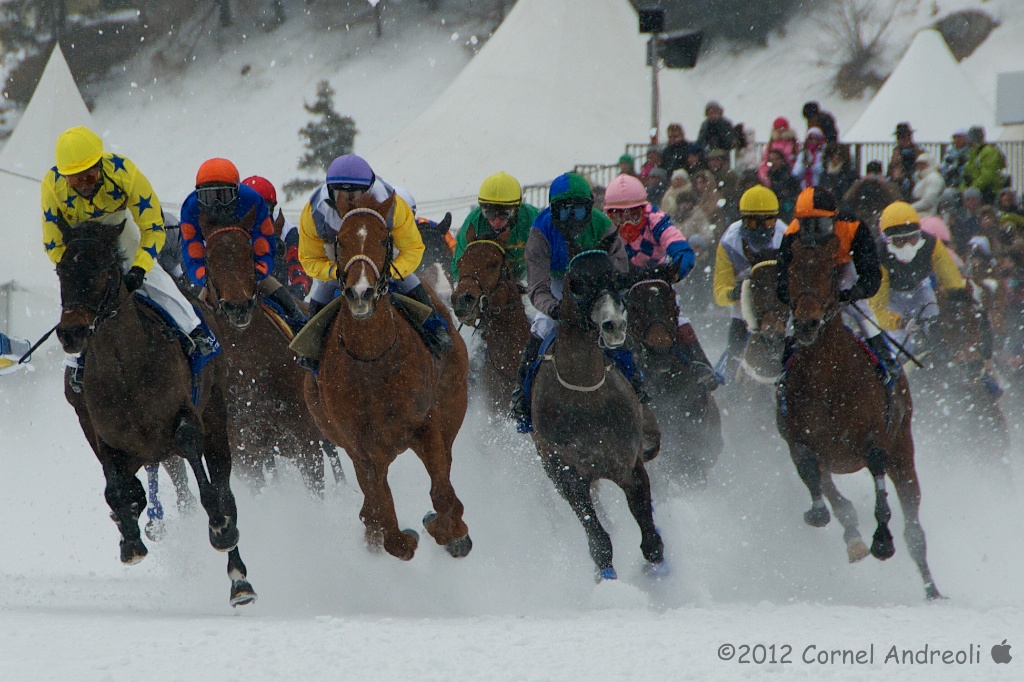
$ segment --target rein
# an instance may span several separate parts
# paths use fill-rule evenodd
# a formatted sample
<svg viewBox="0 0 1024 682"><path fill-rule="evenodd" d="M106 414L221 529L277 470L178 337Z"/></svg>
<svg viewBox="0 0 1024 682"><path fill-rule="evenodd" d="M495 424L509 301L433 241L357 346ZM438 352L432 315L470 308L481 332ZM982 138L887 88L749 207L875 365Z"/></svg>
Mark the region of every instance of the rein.
<svg viewBox="0 0 1024 682"><path fill-rule="evenodd" d="M610 364L605 365L604 373L599 382L591 386L580 386L569 383L562 378L558 370L554 354L549 353L541 356L541 361L550 361L555 371L555 376L560 385L569 390L576 392L592 392L598 390L605 384L608 373L613 366Z"/></svg>
<svg viewBox="0 0 1024 682"><path fill-rule="evenodd" d="M651 329L657 325L663 327L674 340L676 333L676 324L674 319L670 321L655 317L646 326L639 335L633 334L637 338L646 346L646 341ZM654 286L665 287L671 289L671 286L663 280L654 278L638 281L627 289L627 298L634 289L641 286ZM678 316L678 308L675 315Z"/></svg>
<svg viewBox="0 0 1024 682"><path fill-rule="evenodd" d="M477 323L470 326L474 329L479 329L485 315L495 316L506 310L512 309L519 305L517 297L513 296L510 302L502 305L494 306L489 305L490 300L502 287L511 288L517 292L517 288L511 279L507 264L505 248L497 241L481 239L472 241L467 244L466 251L476 245L487 245L498 249L502 255L503 259L502 268L495 286L489 291L485 291L483 284L477 276L470 274L460 274L459 283L464 279L475 281L480 289L481 293L477 300L475 307L478 313Z"/></svg>
<svg viewBox="0 0 1024 682"><path fill-rule="evenodd" d="M95 331L102 322L115 316L121 305L127 298L117 301L116 300L121 288L122 277L119 263L115 260L107 269L116 276L108 277L106 289L100 302L95 306L82 302L72 302L68 304L62 301L62 312L70 312L76 309L81 308L92 314L94 318L88 327L90 333ZM81 237L69 241L68 245L76 241L102 242L102 240L86 237ZM113 300L117 304L110 307Z"/></svg>

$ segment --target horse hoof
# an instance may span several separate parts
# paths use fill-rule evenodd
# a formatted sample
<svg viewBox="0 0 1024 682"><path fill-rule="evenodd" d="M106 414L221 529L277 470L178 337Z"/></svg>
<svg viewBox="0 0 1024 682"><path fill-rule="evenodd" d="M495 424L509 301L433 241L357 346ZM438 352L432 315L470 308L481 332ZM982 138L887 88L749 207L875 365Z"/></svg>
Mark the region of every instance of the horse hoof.
<svg viewBox="0 0 1024 682"><path fill-rule="evenodd" d="M597 577L597 582L601 583L600 582L608 580L617 580L617 575L615 570L612 566L608 566L599 570Z"/></svg>
<svg viewBox="0 0 1024 682"><path fill-rule="evenodd" d="M209 529L209 537L211 545L218 551L227 552L235 549L238 543L240 535L236 525L231 524L216 532L211 525Z"/></svg>
<svg viewBox="0 0 1024 682"><path fill-rule="evenodd" d="M133 540L122 540L120 544L120 561L126 565L133 565L138 563L143 560L148 553L148 550L140 538Z"/></svg>
<svg viewBox="0 0 1024 682"><path fill-rule="evenodd" d="M418 532L412 529L402 529L402 533L403 533L411 537L414 541L419 542L420 536Z"/></svg>
<svg viewBox="0 0 1024 682"><path fill-rule="evenodd" d="M155 542L161 541L166 536L166 527L162 519L150 519L145 526L145 535L151 540Z"/></svg>
<svg viewBox="0 0 1024 682"><path fill-rule="evenodd" d="M926 597L929 601L936 600L944 600L946 599L937 589L934 584L929 583L925 585L926 593Z"/></svg>
<svg viewBox="0 0 1024 682"><path fill-rule="evenodd" d="M892 557L895 552L892 535L886 527L879 527L874 534L871 549L871 554L876 558L883 561Z"/></svg>
<svg viewBox="0 0 1024 682"><path fill-rule="evenodd" d="M467 556L472 549L473 544L469 535L453 540L445 545L446 549L451 556L455 558L463 558Z"/></svg>
<svg viewBox="0 0 1024 682"><path fill-rule="evenodd" d="M645 564L644 569L645 574L652 579L659 580L669 576L670 574L668 563L662 560L656 563L649 562Z"/></svg>
<svg viewBox="0 0 1024 682"><path fill-rule="evenodd" d="M430 523L437 517L437 513L434 511L430 511L423 516L422 523L424 528L427 529Z"/></svg>
<svg viewBox="0 0 1024 682"><path fill-rule="evenodd" d="M823 506L821 507L814 507L806 512L804 514L805 523L813 527L818 527L818 528L827 526L830 521L830 514L827 508Z"/></svg>
<svg viewBox="0 0 1024 682"><path fill-rule="evenodd" d="M257 598L256 594L250 583L246 579L232 580L230 603L232 607L244 606L255 602Z"/></svg>
<svg viewBox="0 0 1024 682"><path fill-rule="evenodd" d="M847 547L849 563L855 563L861 561L869 555L869 551L868 548L862 539L858 538L848 543Z"/></svg>

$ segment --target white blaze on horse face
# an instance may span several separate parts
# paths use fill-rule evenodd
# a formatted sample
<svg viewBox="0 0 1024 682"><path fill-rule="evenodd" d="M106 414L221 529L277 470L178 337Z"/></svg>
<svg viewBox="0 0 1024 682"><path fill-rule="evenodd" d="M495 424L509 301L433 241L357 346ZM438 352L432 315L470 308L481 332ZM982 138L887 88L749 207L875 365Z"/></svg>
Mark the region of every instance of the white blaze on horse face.
<svg viewBox="0 0 1024 682"><path fill-rule="evenodd" d="M615 348L624 344L626 339L626 323L627 323L625 306L614 298L610 293L604 293L592 307L591 319L600 331L601 339L604 346Z"/></svg>
<svg viewBox="0 0 1024 682"><path fill-rule="evenodd" d="M368 233L365 227L361 227L357 232L357 236L359 236L360 240L359 251L363 253L365 246L365 241Z"/></svg>

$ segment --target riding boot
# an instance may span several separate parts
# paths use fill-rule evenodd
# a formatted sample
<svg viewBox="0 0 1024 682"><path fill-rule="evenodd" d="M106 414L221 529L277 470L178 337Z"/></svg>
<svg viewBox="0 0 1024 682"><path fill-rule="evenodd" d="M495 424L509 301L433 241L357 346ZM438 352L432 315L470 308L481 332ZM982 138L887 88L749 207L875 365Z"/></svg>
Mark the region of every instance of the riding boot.
<svg viewBox="0 0 1024 682"><path fill-rule="evenodd" d="M694 371L697 384L706 391L714 391L721 383L703 349L691 325L687 323L677 328L677 342L681 353Z"/></svg>
<svg viewBox="0 0 1024 682"><path fill-rule="evenodd" d="M299 320L304 322L307 318L305 313L301 309L287 288L282 286L267 297L271 301L281 307L285 316L292 319Z"/></svg>
<svg viewBox="0 0 1024 682"><path fill-rule="evenodd" d="M189 333L189 338L193 345L193 352L198 352L200 356L207 357L214 354L218 351L219 347L218 341L212 332L207 328L205 324L201 324Z"/></svg>
<svg viewBox="0 0 1024 682"><path fill-rule="evenodd" d="M84 359L80 356L75 358L77 362L73 367L65 362L65 366L68 370L66 375L68 385L72 392L79 394L83 393L84 389Z"/></svg>
<svg viewBox="0 0 1024 682"><path fill-rule="evenodd" d="M878 358L885 374L885 383L888 385L894 383L898 378L902 372L902 367L896 359L884 335L880 333L864 340Z"/></svg>
<svg viewBox="0 0 1024 682"><path fill-rule="evenodd" d="M431 299L421 283L404 295L422 304L430 307L432 312L423 322L421 328L423 338L429 350L439 356L452 347L452 342L448 330L448 323L437 311Z"/></svg>
<svg viewBox="0 0 1024 682"><path fill-rule="evenodd" d="M315 375L318 375L320 363L318 358L299 355L296 358L296 363L304 370L310 372ZM323 303L311 298L308 306L309 310L308 318L311 319L324 308L327 306L327 303Z"/></svg>
<svg viewBox="0 0 1024 682"><path fill-rule="evenodd" d="M735 380L746 345L748 337L748 331L746 323L743 319L731 318L727 338L727 343L724 362L720 361L721 374L725 384Z"/></svg>
<svg viewBox="0 0 1024 682"><path fill-rule="evenodd" d="M542 343L541 339L531 333L522 352L520 363L517 372L517 385L511 396L510 417L520 422L530 419L530 408L527 398L524 393L525 380L530 367L536 360Z"/></svg>

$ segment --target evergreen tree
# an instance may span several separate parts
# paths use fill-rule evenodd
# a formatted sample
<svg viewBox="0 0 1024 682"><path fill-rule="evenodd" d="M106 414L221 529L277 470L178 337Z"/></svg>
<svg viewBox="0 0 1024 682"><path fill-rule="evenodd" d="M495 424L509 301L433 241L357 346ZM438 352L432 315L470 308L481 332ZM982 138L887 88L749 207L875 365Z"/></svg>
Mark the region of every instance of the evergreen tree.
<svg viewBox="0 0 1024 682"><path fill-rule="evenodd" d="M334 97L336 93L327 80L318 82L316 99L312 105L304 103L304 109L315 117L299 131L299 136L305 139L304 147L308 150L301 156L298 165L300 169L314 172L321 176L335 157L353 152L355 136L358 132L353 119L348 116L342 116L334 109ZM290 181L283 186L289 200L294 196L317 186L322 180L313 180L297 178Z"/></svg>

